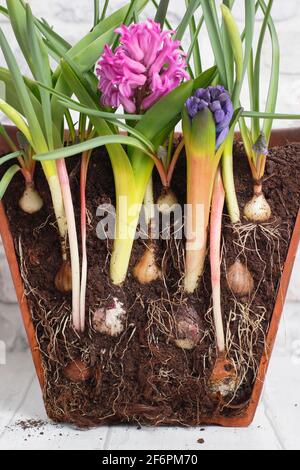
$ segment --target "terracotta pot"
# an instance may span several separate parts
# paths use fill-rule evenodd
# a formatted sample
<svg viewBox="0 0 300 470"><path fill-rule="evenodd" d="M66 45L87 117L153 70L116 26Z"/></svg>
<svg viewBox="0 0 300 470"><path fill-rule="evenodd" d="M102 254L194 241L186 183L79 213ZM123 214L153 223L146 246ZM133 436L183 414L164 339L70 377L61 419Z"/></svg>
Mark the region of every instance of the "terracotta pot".
<svg viewBox="0 0 300 470"><path fill-rule="evenodd" d="M250 425L253 420L259 401L262 391L264 382L275 341L285 301L291 275L300 239L300 210L299 210L281 280L266 342L266 348L261 360L257 377L254 386L251 398L248 404L241 412L240 416L228 417L219 417L203 416L202 420L203 424L212 425L219 425L229 427L245 427ZM7 218L2 204L0 204L0 230L3 243L10 268L23 320L32 354L33 360L42 390L44 389L45 383L41 357L28 305L26 298L15 251L14 245ZM300 127L295 129L275 130L272 135L271 146L283 145L289 142L300 142ZM10 152L3 139L0 139L0 154ZM13 127L7 127L8 131L11 137L15 140L16 136L16 129Z"/></svg>

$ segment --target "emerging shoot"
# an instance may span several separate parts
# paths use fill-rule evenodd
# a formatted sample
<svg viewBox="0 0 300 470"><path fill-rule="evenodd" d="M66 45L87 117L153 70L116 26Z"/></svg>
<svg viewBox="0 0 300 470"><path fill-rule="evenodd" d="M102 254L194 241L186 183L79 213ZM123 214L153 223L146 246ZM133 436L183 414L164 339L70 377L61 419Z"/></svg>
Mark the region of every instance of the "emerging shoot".
<svg viewBox="0 0 300 470"><path fill-rule="evenodd" d="M227 137L231 120L233 115L233 106L228 92L221 86L197 89L194 96L188 99L183 114L183 129L187 160L187 197L188 211L186 236L187 240L186 249L185 291L192 294L197 287L199 279L203 272L207 246L207 235L212 195L214 182L221 155L217 150Z"/></svg>

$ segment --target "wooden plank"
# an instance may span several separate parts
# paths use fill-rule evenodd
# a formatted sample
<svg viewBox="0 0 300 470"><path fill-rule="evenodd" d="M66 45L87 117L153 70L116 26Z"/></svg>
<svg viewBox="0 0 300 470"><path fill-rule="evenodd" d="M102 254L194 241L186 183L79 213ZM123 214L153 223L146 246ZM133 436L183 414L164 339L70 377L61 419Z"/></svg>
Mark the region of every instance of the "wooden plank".
<svg viewBox="0 0 300 470"><path fill-rule="evenodd" d="M136 426L116 426L111 428L105 445L105 450L132 450L136 449L143 450L238 450L280 450L281 446L269 422L264 413L263 405L260 405L256 418L252 426L247 429L228 429L216 427L199 428L190 428L188 429L176 427L150 428L143 428L139 430ZM199 439L204 439L204 443L200 444Z"/></svg>

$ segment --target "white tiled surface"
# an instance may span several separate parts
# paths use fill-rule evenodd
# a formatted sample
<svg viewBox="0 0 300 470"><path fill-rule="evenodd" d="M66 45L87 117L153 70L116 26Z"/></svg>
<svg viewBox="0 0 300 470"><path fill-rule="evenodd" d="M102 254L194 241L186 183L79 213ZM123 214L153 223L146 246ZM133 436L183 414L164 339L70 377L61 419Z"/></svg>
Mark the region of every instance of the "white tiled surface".
<svg viewBox="0 0 300 470"><path fill-rule="evenodd" d="M300 256L298 255L289 293L289 302L286 306L275 353L272 361L263 397L254 424L247 430L208 428L203 432L198 428L188 430L178 428L146 429L138 430L134 427L115 427L86 431L79 431L66 426L56 426L47 422L34 372L30 355L27 349L22 326L2 248L0 243L0 449L12 448L39 449L188 449L300 449L300 302ZM274 0L274 17L277 23L282 49L282 68L278 111L300 112L300 4L299 0ZM48 2L37 0L29 0L36 15L45 16L51 24L71 42L75 41L90 28L92 17L92 0L74 0L70 2L63 0L51 0L51 9ZM174 26L182 14L185 2L181 0L170 0L172 19ZM8 24L5 18L0 16L0 23L22 66L26 70L14 41ZM18 424L18 421L35 418L46 422L41 428L24 431ZM201 45L206 67L212 64L212 56L204 33L201 37ZM270 68L268 53L270 47L267 43L263 64L263 77L267 78ZM237 19L242 20L243 0L236 0L235 13ZM1 365L4 360L2 352L3 340L6 345L6 365ZM110 1L114 8L127 2L119 0ZM198 438L203 438L206 442L202 445L197 443ZM247 94L245 90L243 102L247 103ZM0 65L4 65L3 59L0 54ZM296 123L285 123L285 125L296 125ZM282 126L282 122L275 125Z"/></svg>

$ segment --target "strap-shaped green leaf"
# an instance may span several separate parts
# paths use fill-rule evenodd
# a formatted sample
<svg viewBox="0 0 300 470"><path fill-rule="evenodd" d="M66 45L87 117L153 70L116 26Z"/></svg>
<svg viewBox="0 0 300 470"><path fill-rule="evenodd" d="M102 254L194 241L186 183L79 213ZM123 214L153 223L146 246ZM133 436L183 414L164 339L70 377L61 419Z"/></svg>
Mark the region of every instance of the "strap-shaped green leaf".
<svg viewBox="0 0 300 470"><path fill-rule="evenodd" d="M13 165L7 170L0 181L0 199L1 201L11 181L15 175L15 174L21 170L20 166L16 165Z"/></svg>
<svg viewBox="0 0 300 470"><path fill-rule="evenodd" d="M23 156L23 151L17 151L4 156L0 157L0 166L7 162L17 158Z"/></svg>
<svg viewBox="0 0 300 470"><path fill-rule="evenodd" d="M214 10L210 1L205 0L201 0L201 3L204 17L211 44L214 54L220 77L221 83L226 87L228 86L227 81L226 69L224 57L223 47L222 47L220 30L217 18L215 16Z"/></svg>
<svg viewBox="0 0 300 470"><path fill-rule="evenodd" d="M165 20L166 18L169 5L169 0L160 0L155 17L155 21L161 25L161 28L165 27L164 26Z"/></svg>
<svg viewBox="0 0 300 470"><path fill-rule="evenodd" d="M31 49L33 60L33 68L35 79L50 87L52 84L51 70L48 56L45 45L41 39L38 31L35 26L33 16L29 4L26 4L26 17L28 33L28 41ZM53 135L53 129L51 105L50 93L44 89L40 90L42 108L44 123L44 128L46 132L48 146L51 150L54 146Z"/></svg>
<svg viewBox="0 0 300 470"><path fill-rule="evenodd" d="M15 89L29 126L34 146L36 151L42 151L47 149L47 144L37 117L27 89L17 63L13 53L1 28L0 29L0 45L13 79L14 81Z"/></svg>
<svg viewBox="0 0 300 470"><path fill-rule="evenodd" d="M87 151L93 149L103 146L114 144L121 144L135 147L141 150L152 158L152 154L145 145L144 145L136 138L124 135L108 135L94 138L81 143L60 149L55 150L44 154L39 154L34 157L34 160L43 161L54 160L58 160L62 158L67 158Z"/></svg>

